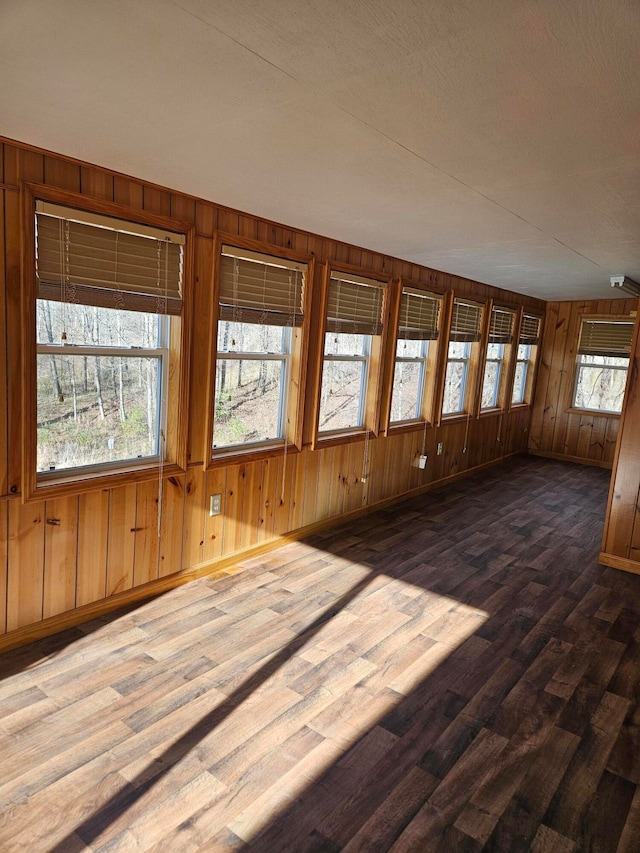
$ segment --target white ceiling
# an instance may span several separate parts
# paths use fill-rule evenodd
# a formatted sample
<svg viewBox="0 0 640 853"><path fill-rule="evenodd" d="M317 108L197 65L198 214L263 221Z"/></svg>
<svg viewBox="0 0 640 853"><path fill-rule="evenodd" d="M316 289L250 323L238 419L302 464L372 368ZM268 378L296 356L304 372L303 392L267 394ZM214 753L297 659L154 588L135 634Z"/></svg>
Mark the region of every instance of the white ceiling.
<svg viewBox="0 0 640 853"><path fill-rule="evenodd" d="M609 275L624 274L640 279L640 0L135 0L0 0L0 134L307 230L544 299L610 298Z"/></svg>

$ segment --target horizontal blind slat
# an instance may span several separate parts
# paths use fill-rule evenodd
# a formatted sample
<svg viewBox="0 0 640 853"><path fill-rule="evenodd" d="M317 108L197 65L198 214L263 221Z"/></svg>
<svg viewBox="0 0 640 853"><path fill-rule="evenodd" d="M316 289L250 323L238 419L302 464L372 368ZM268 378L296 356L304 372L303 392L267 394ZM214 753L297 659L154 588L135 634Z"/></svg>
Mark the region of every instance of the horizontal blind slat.
<svg viewBox="0 0 640 853"><path fill-rule="evenodd" d="M578 350L580 354L595 355L608 355L624 357L629 356L634 326L633 322L598 321L582 320L580 341Z"/></svg>
<svg viewBox="0 0 640 853"><path fill-rule="evenodd" d="M475 342L480 340L482 306L478 304L455 299L453 308L450 332L450 340L456 342Z"/></svg>
<svg viewBox="0 0 640 853"><path fill-rule="evenodd" d="M438 323L441 299L434 295L407 288L403 288L401 299L398 327L398 338L406 340L410 339L417 340L435 340L438 336Z"/></svg>
<svg viewBox="0 0 640 853"><path fill-rule="evenodd" d="M514 316L513 312L507 310L494 307L491 314L489 336L489 343L507 344L512 342L512 332Z"/></svg>
<svg viewBox="0 0 640 853"><path fill-rule="evenodd" d="M523 345L537 345L539 341L541 318L537 316L533 315L524 314L522 320L520 332L519 343Z"/></svg>
<svg viewBox="0 0 640 853"><path fill-rule="evenodd" d="M36 270L39 297L56 301L71 301L99 307L118 307L127 310L159 312L156 306L165 305L170 308L169 313L179 314L182 302L182 249L179 242L160 241L154 238L62 218L51 214L56 205L47 205L47 213L36 213ZM119 225L127 226L118 220L111 220ZM101 220L112 221L102 216Z"/></svg>
<svg viewBox="0 0 640 853"><path fill-rule="evenodd" d="M273 325L301 325L303 313L304 265L279 266L277 258L273 257L273 263L266 263L261 259L269 257L258 255L258 260L227 254L223 254L221 258L220 275L220 295L221 317L241 322L258 323ZM269 322L263 321L260 317L269 318ZM224 249L230 251L229 246Z"/></svg>
<svg viewBox="0 0 640 853"><path fill-rule="evenodd" d="M375 335L382 332L382 302L385 285L381 282L365 279L359 276L352 279L331 276L330 280L327 301L327 327L328 331Z"/></svg>

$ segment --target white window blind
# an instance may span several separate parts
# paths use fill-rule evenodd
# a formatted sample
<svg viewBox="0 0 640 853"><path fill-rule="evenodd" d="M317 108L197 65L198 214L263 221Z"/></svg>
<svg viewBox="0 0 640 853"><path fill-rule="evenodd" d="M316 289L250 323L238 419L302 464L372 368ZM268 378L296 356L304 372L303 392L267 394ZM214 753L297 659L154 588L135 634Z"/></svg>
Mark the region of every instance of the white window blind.
<svg viewBox="0 0 640 853"><path fill-rule="evenodd" d="M506 344L511 343L512 339L512 331L514 314L510 311L494 307L491 313L489 336L489 343Z"/></svg>
<svg viewBox="0 0 640 853"><path fill-rule="evenodd" d="M630 352L634 323L630 321L610 321L588 320L582 320L579 348L579 354L618 357L628 357Z"/></svg>
<svg viewBox="0 0 640 853"><path fill-rule="evenodd" d="M184 235L163 231L135 223L39 201L36 205L36 270L39 298L94 306L156 313L179 314L182 306L182 247L185 241Z"/></svg>
<svg viewBox="0 0 640 853"><path fill-rule="evenodd" d="M327 330L334 332L369 335L379 335L382 331L382 308L383 296L386 285L381 282L363 277L337 273L333 273L330 277L327 305Z"/></svg>
<svg viewBox="0 0 640 853"><path fill-rule="evenodd" d="M438 336L438 323L441 300L439 296L416 289L403 288L401 299L398 327L398 338L405 340L435 340Z"/></svg>
<svg viewBox="0 0 640 853"><path fill-rule="evenodd" d="M454 342L474 342L480 340L481 326L482 306L476 303L455 299L453 308L450 333L450 340Z"/></svg>
<svg viewBox="0 0 640 853"><path fill-rule="evenodd" d="M303 302L304 284L307 268L305 264L229 246L223 246L220 275L220 318L224 320L265 325L288 326L301 326L303 319Z"/></svg>
<svg viewBox="0 0 640 853"><path fill-rule="evenodd" d="M533 315L524 314L522 320L520 332L519 343L523 345L537 345L539 341L541 318L537 316Z"/></svg>

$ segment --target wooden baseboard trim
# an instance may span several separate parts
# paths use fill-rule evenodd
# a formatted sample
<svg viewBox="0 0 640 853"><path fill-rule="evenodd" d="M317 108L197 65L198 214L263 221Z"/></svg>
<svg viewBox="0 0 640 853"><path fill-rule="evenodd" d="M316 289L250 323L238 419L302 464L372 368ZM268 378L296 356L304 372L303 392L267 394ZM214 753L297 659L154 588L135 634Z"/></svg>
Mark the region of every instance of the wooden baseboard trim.
<svg viewBox="0 0 640 853"><path fill-rule="evenodd" d="M563 461L578 464L587 465L612 470L612 463L603 461L567 455L553 452L529 449L529 454L531 455Z"/></svg>
<svg viewBox="0 0 640 853"><path fill-rule="evenodd" d="M414 488L406 492L351 511L347 513L322 520L275 537L257 545L246 547L229 555L191 568L125 591L10 632L0 637L0 654L78 625L132 604L144 601L198 578L234 573L240 563L316 533L359 518L430 491L470 475L495 466L521 453L516 452Z"/></svg>
<svg viewBox="0 0 640 853"><path fill-rule="evenodd" d="M604 565L609 567L635 574L640 574L640 563L632 560L603 552L601 552L599 556L599 562Z"/></svg>

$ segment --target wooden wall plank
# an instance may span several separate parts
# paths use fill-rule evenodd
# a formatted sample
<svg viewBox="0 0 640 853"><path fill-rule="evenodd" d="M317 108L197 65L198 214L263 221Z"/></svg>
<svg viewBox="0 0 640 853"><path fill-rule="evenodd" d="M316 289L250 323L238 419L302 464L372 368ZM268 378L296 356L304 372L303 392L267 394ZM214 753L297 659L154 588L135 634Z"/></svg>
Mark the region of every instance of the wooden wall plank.
<svg viewBox="0 0 640 853"><path fill-rule="evenodd" d="M21 481L21 390L20 385L21 363L21 339L22 331L20 297L21 262L20 239L20 199L18 193L7 191L3 194L5 198L5 273L7 334L5 339L7 352L7 411L8 419L7 442L7 476L8 492L15 494L19 493Z"/></svg>
<svg viewBox="0 0 640 853"><path fill-rule="evenodd" d="M134 568L136 513L136 485L130 485L111 490L110 496L109 523L107 555L107 596L130 589L133 585Z"/></svg>
<svg viewBox="0 0 640 853"><path fill-rule="evenodd" d="M45 539L43 617L47 618L74 609L76 605L76 584L78 532L78 497L73 496L45 502Z"/></svg>
<svg viewBox="0 0 640 853"><path fill-rule="evenodd" d="M637 307L636 300L619 300L579 301L548 304L540 356L528 446L530 450L578 460L594 461L612 464L618 425L618 417L604 414L571 411L581 314L630 315Z"/></svg>
<svg viewBox="0 0 640 853"><path fill-rule="evenodd" d="M7 346L0 344L0 495L8 494L8 386L7 363ZM0 341L5 342L7 338L6 311L6 303L7 299L5 277L5 193L3 189L0 193Z"/></svg>
<svg viewBox="0 0 640 853"><path fill-rule="evenodd" d="M158 577L164 577L180 571L182 567L182 558L183 538L181 534L183 527L185 504L184 496L185 476L173 476L163 480L162 497L162 507L160 529L160 546L158 572Z"/></svg>
<svg viewBox="0 0 640 853"><path fill-rule="evenodd" d="M22 505L19 501L10 501L9 506L8 542L7 609L7 630L11 631L40 621L43 617L44 566L44 503Z"/></svg>
<svg viewBox="0 0 640 853"><path fill-rule="evenodd" d="M107 593L107 565L110 495L108 491L103 490L80 495L78 510L77 599L77 606L82 606L104 598Z"/></svg>
<svg viewBox="0 0 640 853"><path fill-rule="evenodd" d="M4 634L7 629L7 586L8 564L8 519L9 505L7 501L0 503L0 634Z"/></svg>

